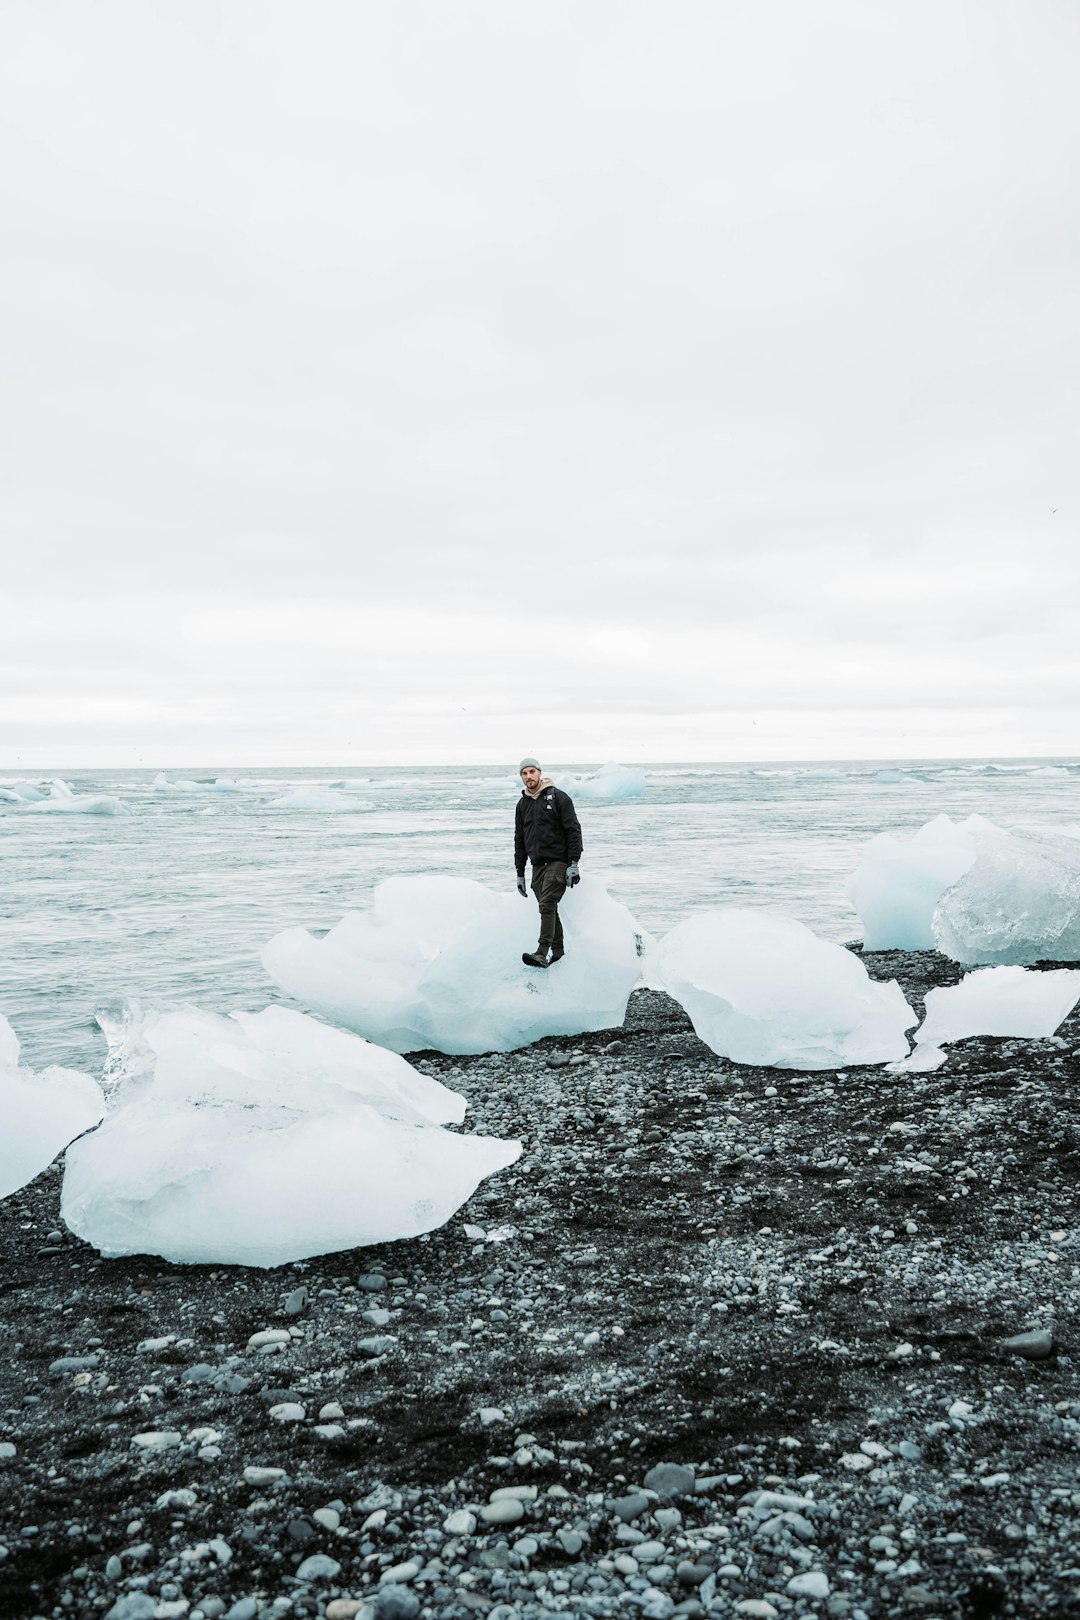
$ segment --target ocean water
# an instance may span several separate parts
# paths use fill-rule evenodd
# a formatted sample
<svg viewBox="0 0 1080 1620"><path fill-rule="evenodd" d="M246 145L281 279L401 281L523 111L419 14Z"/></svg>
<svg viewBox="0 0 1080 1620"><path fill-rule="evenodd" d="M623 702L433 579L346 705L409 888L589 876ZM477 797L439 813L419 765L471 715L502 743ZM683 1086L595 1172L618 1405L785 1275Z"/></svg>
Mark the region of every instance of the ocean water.
<svg viewBox="0 0 1080 1620"><path fill-rule="evenodd" d="M131 810L130 816L30 813L0 802L0 1011L13 1022L27 1062L99 1068L105 1045L95 1023L96 1008L130 995L152 1003L191 1001L209 1009L258 1008L281 996L260 967L259 949L272 934L294 924L326 930L347 910L366 905L375 884L394 873L452 873L513 889L514 777L494 768L173 771L164 791L151 771L57 772L78 795L115 795ZM646 766L646 796L615 803L578 801L584 836L583 877L602 881L653 934L661 934L695 908L730 903L779 907L836 942L858 937L859 928L844 891L864 841L883 830L913 830L940 812L958 819L977 812L1007 827L1075 828L1080 822L1080 761L938 761L931 762ZM357 806L345 812L271 806L276 797L345 782L337 791ZM221 776L236 784L232 791L211 790ZM18 777L0 772L0 786Z"/></svg>

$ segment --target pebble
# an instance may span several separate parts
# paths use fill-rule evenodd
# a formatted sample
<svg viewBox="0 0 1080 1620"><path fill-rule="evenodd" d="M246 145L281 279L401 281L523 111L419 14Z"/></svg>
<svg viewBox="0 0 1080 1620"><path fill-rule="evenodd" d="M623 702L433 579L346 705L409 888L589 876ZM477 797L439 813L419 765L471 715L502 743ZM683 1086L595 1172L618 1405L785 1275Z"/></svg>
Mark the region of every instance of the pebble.
<svg viewBox="0 0 1080 1620"><path fill-rule="evenodd" d="M471 1535L475 1531L477 1522L476 1515L467 1509L452 1511L443 1521L443 1529L448 1535L455 1536Z"/></svg>
<svg viewBox="0 0 1080 1620"><path fill-rule="evenodd" d="M290 1423L304 1420L306 1416L306 1410L302 1404L291 1402L283 1402L270 1407L268 1415L276 1421L283 1423Z"/></svg>
<svg viewBox="0 0 1080 1620"><path fill-rule="evenodd" d="M341 1521L340 1513L329 1507L314 1510L312 1517L314 1521L330 1531L335 1531L340 1527Z"/></svg>
<svg viewBox="0 0 1080 1620"><path fill-rule="evenodd" d="M580 1553L584 1544L582 1536L578 1532L561 1527L557 1533L557 1538L564 1552L569 1556L575 1556Z"/></svg>
<svg viewBox="0 0 1080 1620"><path fill-rule="evenodd" d="M362 1600L347 1598L338 1598L330 1601L327 1606L325 1612L326 1620L353 1620L363 1606Z"/></svg>
<svg viewBox="0 0 1080 1620"><path fill-rule="evenodd" d="M235 1602L225 1615L223 1620L255 1620L258 1613L258 1603L253 1597L244 1597Z"/></svg>
<svg viewBox="0 0 1080 1620"><path fill-rule="evenodd" d="M745 1599L735 1603L735 1613L749 1617L753 1620L776 1620L779 1611L768 1601L761 1599Z"/></svg>
<svg viewBox="0 0 1080 1620"><path fill-rule="evenodd" d="M830 1582L823 1571L810 1571L793 1576L787 1583L786 1590L790 1595L820 1599L828 1598L830 1594Z"/></svg>
<svg viewBox="0 0 1080 1620"><path fill-rule="evenodd" d="M132 1436L130 1444L146 1451L159 1451L176 1448L182 1444L182 1435L176 1431L146 1431Z"/></svg>
<svg viewBox="0 0 1080 1620"><path fill-rule="evenodd" d="M254 1486L265 1486L287 1477L284 1469L276 1467L248 1466L243 1469L243 1477L246 1482Z"/></svg>
<svg viewBox="0 0 1080 1620"><path fill-rule="evenodd" d="M9 1460L13 1458L17 1455L17 1448L13 1442L4 1441L0 1443L0 1460Z"/></svg>
<svg viewBox="0 0 1080 1620"><path fill-rule="evenodd" d="M372 1359L386 1355L397 1346L397 1338L391 1335L383 1335L365 1338L358 1341L356 1347L357 1352L361 1357Z"/></svg>
<svg viewBox="0 0 1080 1620"><path fill-rule="evenodd" d="M393 1566L383 1571L380 1576L380 1581L385 1583L406 1584L414 1580L420 1572L422 1565L418 1560L410 1560Z"/></svg>
<svg viewBox="0 0 1080 1620"><path fill-rule="evenodd" d="M999 1347L1007 1353L1033 1360L1045 1359L1051 1355L1054 1347L1055 1337L1053 1327L1025 1332L999 1341Z"/></svg>
<svg viewBox="0 0 1080 1620"><path fill-rule="evenodd" d="M344 1410L339 1402L328 1402L321 1407L318 1415L321 1422L328 1422L342 1420L345 1416Z"/></svg>
<svg viewBox="0 0 1080 1620"><path fill-rule="evenodd" d="M477 1415L482 1427L489 1427L506 1421L506 1413L500 1408L492 1406L480 1408Z"/></svg>
<svg viewBox="0 0 1080 1620"><path fill-rule="evenodd" d="M524 1504L516 1497L508 1497L493 1501L481 1509L480 1517L489 1524L512 1524L521 1520L525 1513Z"/></svg>
<svg viewBox="0 0 1080 1620"><path fill-rule="evenodd" d="M379 1620L414 1620L420 1609L420 1601L416 1594L404 1586L396 1584L385 1584L380 1587L376 1604L376 1612Z"/></svg>
<svg viewBox="0 0 1080 1620"><path fill-rule="evenodd" d="M655 1491L658 1496L670 1498L674 1496L693 1493L695 1489L695 1473L692 1467L671 1463L660 1463L653 1467L646 1475L643 1482L647 1490Z"/></svg>
<svg viewBox="0 0 1080 1620"><path fill-rule="evenodd" d="M105 1620L153 1620L157 1613L157 1603L145 1592L137 1591L120 1596L105 1615Z"/></svg>
<svg viewBox="0 0 1080 1620"><path fill-rule="evenodd" d="M647 1511L650 1505L650 1498L640 1491L612 1500L609 1505L612 1512L625 1523L629 1523Z"/></svg>
<svg viewBox="0 0 1080 1620"><path fill-rule="evenodd" d="M309 1292L306 1285L301 1285L286 1295L283 1306L285 1316L299 1316L307 1308L309 1301Z"/></svg>
<svg viewBox="0 0 1080 1620"><path fill-rule="evenodd" d="M314 1427L314 1432L319 1438L329 1441L335 1440L345 1437L346 1431L342 1425L334 1423L318 1424Z"/></svg>
<svg viewBox="0 0 1080 1620"><path fill-rule="evenodd" d="M290 1331L283 1329L264 1329L251 1335L247 1342L248 1348L255 1349L278 1344L286 1345L292 1342Z"/></svg>
<svg viewBox="0 0 1080 1620"><path fill-rule="evenodd" d="M83 1356L69 1356L61 1357L51 1362L49 1366L49 1373L53 1376L61 1376L97 1368L101 1363L101 1358L97 1353Z"/></svg>
<svg viewBox="0 0 1080 1620"><path fill-rule="evenodd" d="M333 1580L340 1572L341 1566L339 1562L323 1553L317 1553L305 1558L296 1571L296 1578L301 1581Z"/></svg>
<svg viewBox="0 0 1080 1620"><path fill-rule="evenodd" d="M369 1273L358 1276L357 1287L361 1290L366 1292L377 1293L385 1291L387 1286L387 1279L380 1273Z"/></svg>

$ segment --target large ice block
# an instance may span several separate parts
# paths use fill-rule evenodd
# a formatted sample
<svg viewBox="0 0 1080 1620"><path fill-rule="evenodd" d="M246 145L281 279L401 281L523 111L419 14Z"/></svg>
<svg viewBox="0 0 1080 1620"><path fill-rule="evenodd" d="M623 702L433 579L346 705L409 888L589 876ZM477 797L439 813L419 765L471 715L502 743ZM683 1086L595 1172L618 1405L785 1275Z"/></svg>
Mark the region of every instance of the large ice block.
<svg viewBox="0 0 1080 1620"><path fill-rule="evenodd" d="M88 1074L53 1066L37 1073L19 1065L19 1042L7 1019L0 1016L0 1198L6 1197L34 1179L79 1135L95 1126L104 1115L105 1102L101 1089Z"/></svg>
<svg viewBox="0 0 1080 1620"><path fill-rule="evenodd" d="M1073 837L1029 830L1005 832L985 821L974 827L975 860L968 870L940 896L933 916L933 936L938 949L954 960L969 965L1028 965L1043 961L1080 961L1080 848Z"/></svg>
<svg viewBox="0 0 1080 1620"><path fill-rule="evenodd" d="M655 958L662 986L684 1006L699 1036L717 1053L747 1064L814 1070L887 1062L908 1054L905 1031L918 1022L896 981L874 983L856 954L820 939L796 920L774 912L730 907L696 913L661 939Z"/></svg>
<svg viewBox="0 0 1080 1620"><path fill-rule="evenodd" d="M998 966L967 974L957 986L932 988L927 994L925 1018L915 1037L918 1046L940 1047L975 1035L1037 1039L1052 1036L1080 999L1080 970L1065 969L1034 971L1017 966Z"/></svg>
<svg viewBox="0 0 1080 1620"><path fill-rule="evenodd" d="M865 949L869 950L934 948L933 911L942 894L968 870L975 860L974 827L989 824L975 816L958 825L942 814L905 839L883 832L865 846L857 869L846 890L863 926Z"/></svg>
<svg viewBox="0 0 1080 1620"><path fill-rule="evenodd" d="M60 1212L71 1229L107 1256L153 1252L177 1263L233 1263L267 1267L352 1247L418 1235L443 1224L489 1174L512 1163L520 1154L519 1142L458 1134L441 1127L463 1120L465 1099L415 1070L399 1056L282 1006L222 1017L186 1007L166 1012L127 1011L126 1016L102 1020L112 1048L107 1068L113 1089L106 1123L70 1150Z"/></svg>
<svg viewBox="0 0 1080 1620"><path fill-rule="evenodd" d="M321 940L296 927L275 936L263 950L262 960L270 977L304 1005L398 1053L431 1048L458 1054L512 1050L548 1035L571 1034L620 1025L632 990L640 977L645 940L630 914L588 876L559 905L567 942L565 959L542 971L523 966L521 953L536 949L539 917L534 899L494 892L467 878L400 876L379 885L368 912L348 914Z"/></svg>

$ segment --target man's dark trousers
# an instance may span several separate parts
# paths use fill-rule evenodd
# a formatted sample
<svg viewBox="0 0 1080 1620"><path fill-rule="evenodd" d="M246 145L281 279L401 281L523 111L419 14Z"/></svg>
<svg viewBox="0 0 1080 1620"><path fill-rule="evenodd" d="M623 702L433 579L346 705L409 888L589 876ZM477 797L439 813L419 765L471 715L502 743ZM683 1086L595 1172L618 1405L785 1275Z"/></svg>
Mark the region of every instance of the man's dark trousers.
<svg viewBox="0 0 1080 1620"><path fill-rule="evenodd" d="M562 956L564 949L563 930L557 907L566 890L567 861L549 861L533 866L531 885L539 906L540 914L540 932L538 953L542 955L550 950L557 956Z"/></svg>

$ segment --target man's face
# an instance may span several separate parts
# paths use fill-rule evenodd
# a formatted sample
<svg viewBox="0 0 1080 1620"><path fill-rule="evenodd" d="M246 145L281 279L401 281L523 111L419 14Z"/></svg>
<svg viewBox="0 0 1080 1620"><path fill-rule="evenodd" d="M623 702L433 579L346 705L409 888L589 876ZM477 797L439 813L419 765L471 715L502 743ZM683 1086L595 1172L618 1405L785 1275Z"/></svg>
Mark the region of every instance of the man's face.
<svg viewBox="0 0 1080 1620"><path fill-rule="evenodd" d="M529 766L524 768L521 772L521 776L526 789L530 791L535 791L541 780L541 773L538 768Z"/></svg>

